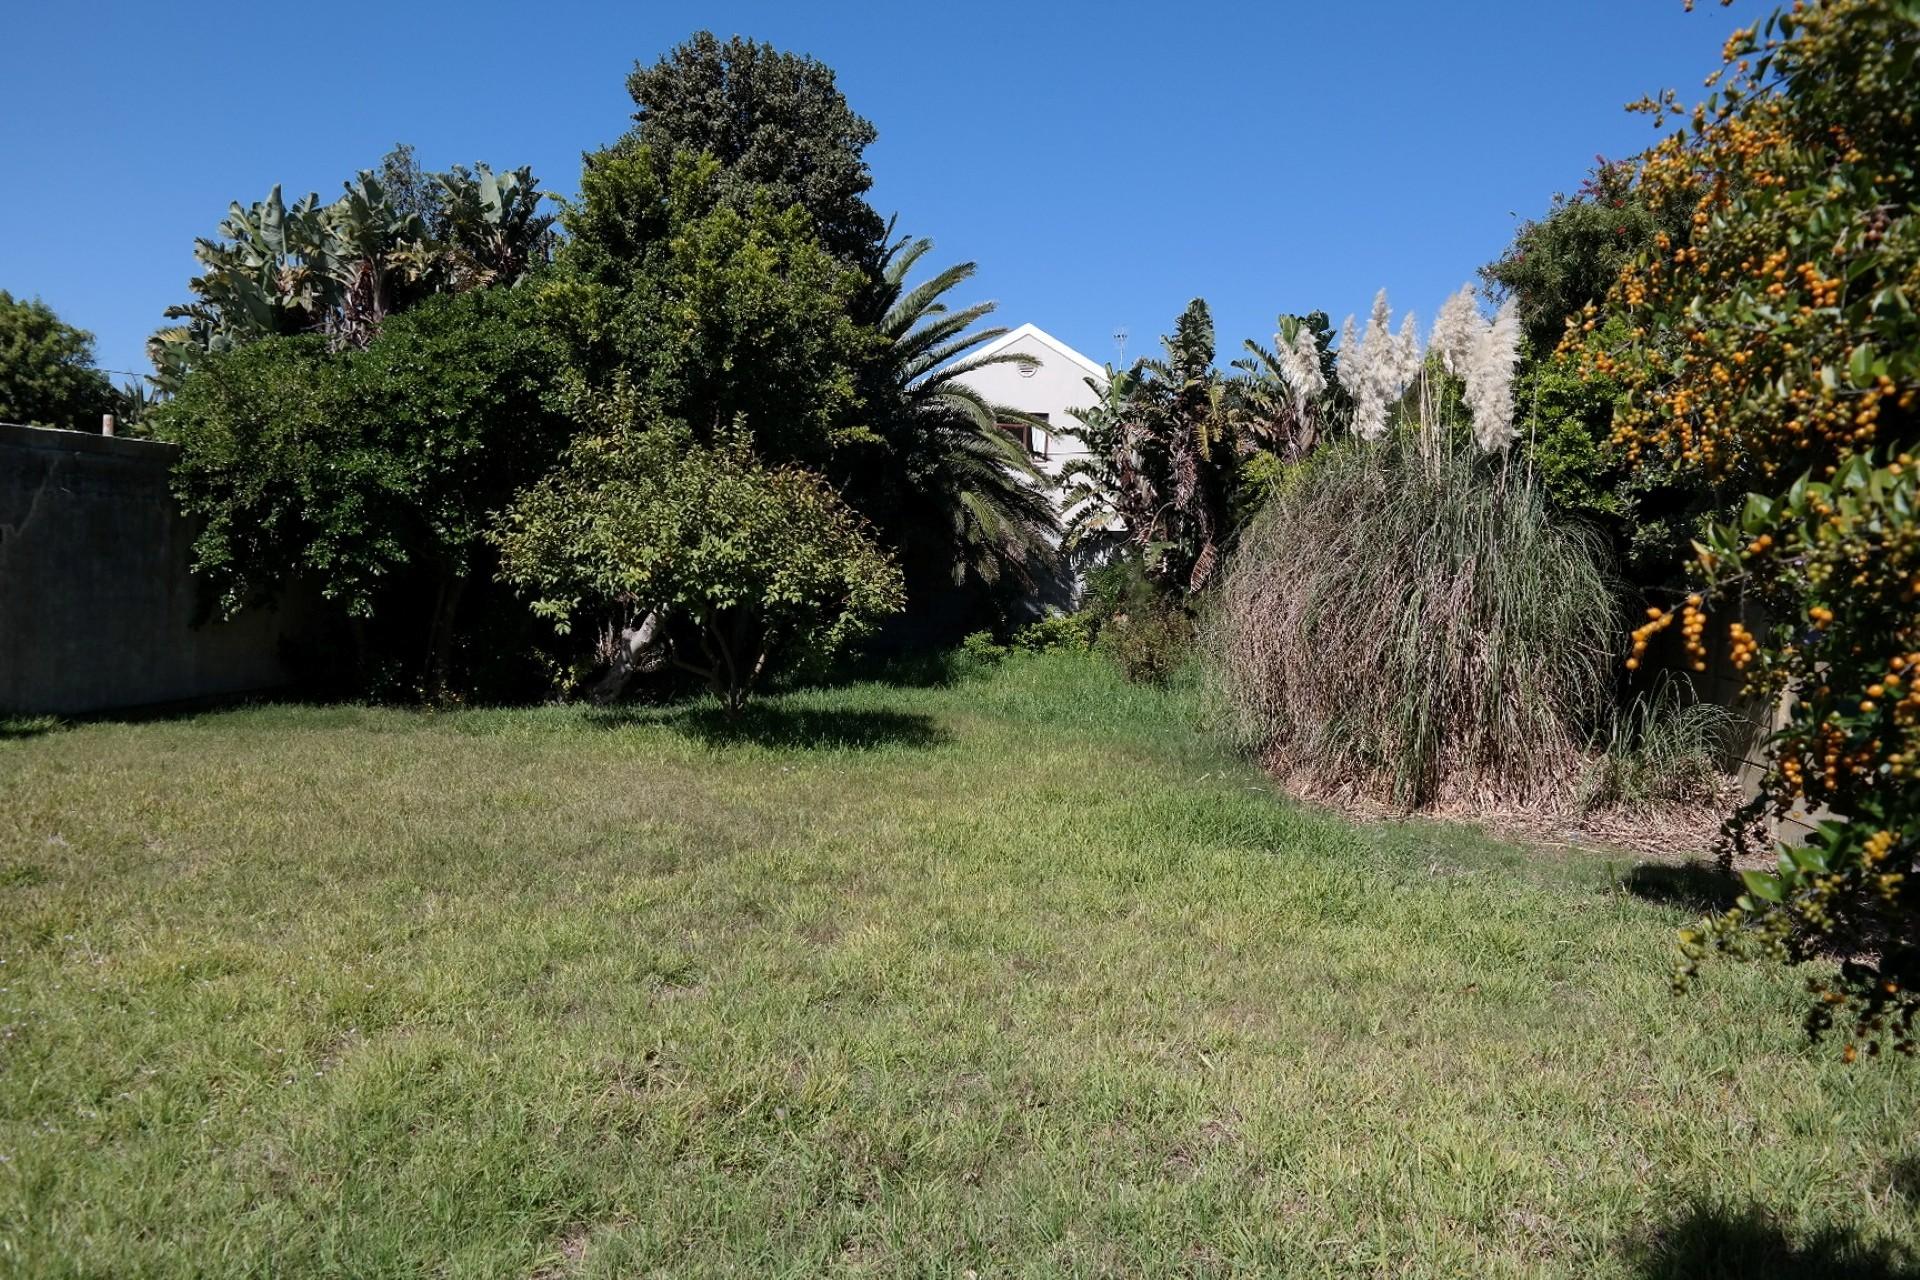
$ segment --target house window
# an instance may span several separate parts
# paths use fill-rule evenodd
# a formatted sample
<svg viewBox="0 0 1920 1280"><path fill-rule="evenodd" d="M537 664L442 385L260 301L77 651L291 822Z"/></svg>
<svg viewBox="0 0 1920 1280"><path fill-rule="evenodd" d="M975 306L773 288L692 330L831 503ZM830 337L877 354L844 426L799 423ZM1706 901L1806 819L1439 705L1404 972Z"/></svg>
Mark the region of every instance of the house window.
<svg viewBox="0 0 1920 1280"><path fill-rule="evenodd" d="M1029 455L1044 460L1049 457L1050 433L1036 430L1030 423L1018 423L1008 422L999 424L1000 428L1017 438ZM1045 413L1033 413L1031 417L1045 423L1049 421L1049 415Z"/></svg>

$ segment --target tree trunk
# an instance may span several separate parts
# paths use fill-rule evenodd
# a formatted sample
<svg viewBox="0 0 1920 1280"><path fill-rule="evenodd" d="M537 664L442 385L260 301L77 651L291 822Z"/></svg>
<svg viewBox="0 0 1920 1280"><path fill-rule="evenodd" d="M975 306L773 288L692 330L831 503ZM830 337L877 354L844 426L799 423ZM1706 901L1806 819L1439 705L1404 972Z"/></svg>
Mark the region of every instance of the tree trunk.
<svg viewBox="0 0 1920 1280"><path fill-rule="evenodd" d="M347 624L353 652L352 677L355 695L365 695L370 680L371 670L371 648L367 618L359 616L349 616Z"/></svg>
<svg viewBox="0 0 1920 1280"><path fill-rule="evenodd" d="M436 594L430 632L426 686L429 701L438 702L446 698L448 670L455 633L455 623L460 602L468 582L468 575L447 573L442 575Z"/></svg>
<svg viewBox="0 0 1920 1280"><path fill-rule="evenodd" d="M619 699L633 675L654 672L667 662L664 637L664 622L660 613L654 612L646 615L637 625L621 628L611 644L607 668L588 690L589 700L597 705L607 705Z"/></svg>

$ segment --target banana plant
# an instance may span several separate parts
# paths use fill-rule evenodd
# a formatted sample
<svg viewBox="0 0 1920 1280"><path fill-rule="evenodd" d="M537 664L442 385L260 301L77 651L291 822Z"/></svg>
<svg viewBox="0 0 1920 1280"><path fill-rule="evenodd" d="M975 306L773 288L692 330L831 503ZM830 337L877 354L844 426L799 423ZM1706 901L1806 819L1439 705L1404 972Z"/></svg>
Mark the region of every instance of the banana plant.
<svg viewBox="0 0 1920 1280"><path fill-rule="evenodd" d="M422 281L433 269L435 259L422 218L396 210L379 180L367 170L345 187L345 195L323 212L324 241L321 250L321 271L335 286L334 304L326 314L325 328L337 346L363 347L372 339L384 317L396 308L396 290Z"/></svg>
<svg viewBox="0 0 1920 1280"><path fill-rule="evenodd" d="M198 353L220 351L268 337L314 332L325 334L335 349L366 346L386 316L433 292L453 292L517 281L551 255L554 217L540 213L538 182L527 167L497 173L481 165L433 176L440 199L427 216L401 205L373 171L359 172L336 201L322 207L313 193L289 206L277 184L261 202L231 205L214 238L197 239L194 252L201 269L188 283L195 299L166 309L167 319L182 322L161 331L148 343L159 387L170 392L192 366Z"/></svg>
<svg viewBox="0 0 1920 1280"><path fill-rule="evenodd" d="M470 170L460 167L434 177L442 193L442 218L447 270L457 289L516 283L551 253L555 215L541 213L542 194L529 166L496 173L483 163Z"/></svg>

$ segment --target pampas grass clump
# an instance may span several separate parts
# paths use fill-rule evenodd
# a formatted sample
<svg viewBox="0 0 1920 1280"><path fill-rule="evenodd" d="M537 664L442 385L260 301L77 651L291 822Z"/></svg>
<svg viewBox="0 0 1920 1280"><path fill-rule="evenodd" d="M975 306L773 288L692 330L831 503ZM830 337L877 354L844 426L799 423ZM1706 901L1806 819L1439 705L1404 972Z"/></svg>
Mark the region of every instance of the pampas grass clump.
<svg viewBox="0 0 1920 1280"><path fill-rule="evenodd" d="M1229 722L1277 771L1316 792L1413 808L1437 804L1483 812L1570 806L1577 800L1584 745L1601 716L1618 631L1601 545L1584 530L1551 522L1540 490L1519 471L1476 451L1429 440L1426 451L1403 429L1374 444L1350 440L1324 448L1299 467L1241 536L1210 623L1208 642Z"/></svg>

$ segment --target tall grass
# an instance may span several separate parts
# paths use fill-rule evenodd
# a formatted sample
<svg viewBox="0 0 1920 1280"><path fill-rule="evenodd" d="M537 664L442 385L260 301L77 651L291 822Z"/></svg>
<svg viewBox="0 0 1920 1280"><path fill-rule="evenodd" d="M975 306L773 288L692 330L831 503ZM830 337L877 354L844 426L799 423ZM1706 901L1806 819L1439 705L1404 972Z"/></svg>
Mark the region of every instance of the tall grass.
<svg viewBox="0 0 1920 1280"><path fill-rule="evenodd" d="M1313 788L1415 807L1437 802L1485 810L1570 802L1579 786L1581 747L1599 722L1619 630L1603 549L1587 531L1551 521L1540 490L1518 469L1404 430L1377 444L1349 441L1323 449L1301 466L1241 536L1206 643L1232 725L1278 768Z"/></svg>
<svg viewBox="0 0 1920 1280"><path fill-rule="evenodd" d="M1639 693L1611 717L1582 798L1586 809L1666 803L1711 804L1726 785L1723 767L1743 720L1728 708L1699 700L1689 680L1663 671L1650 688Z"/></svg>

